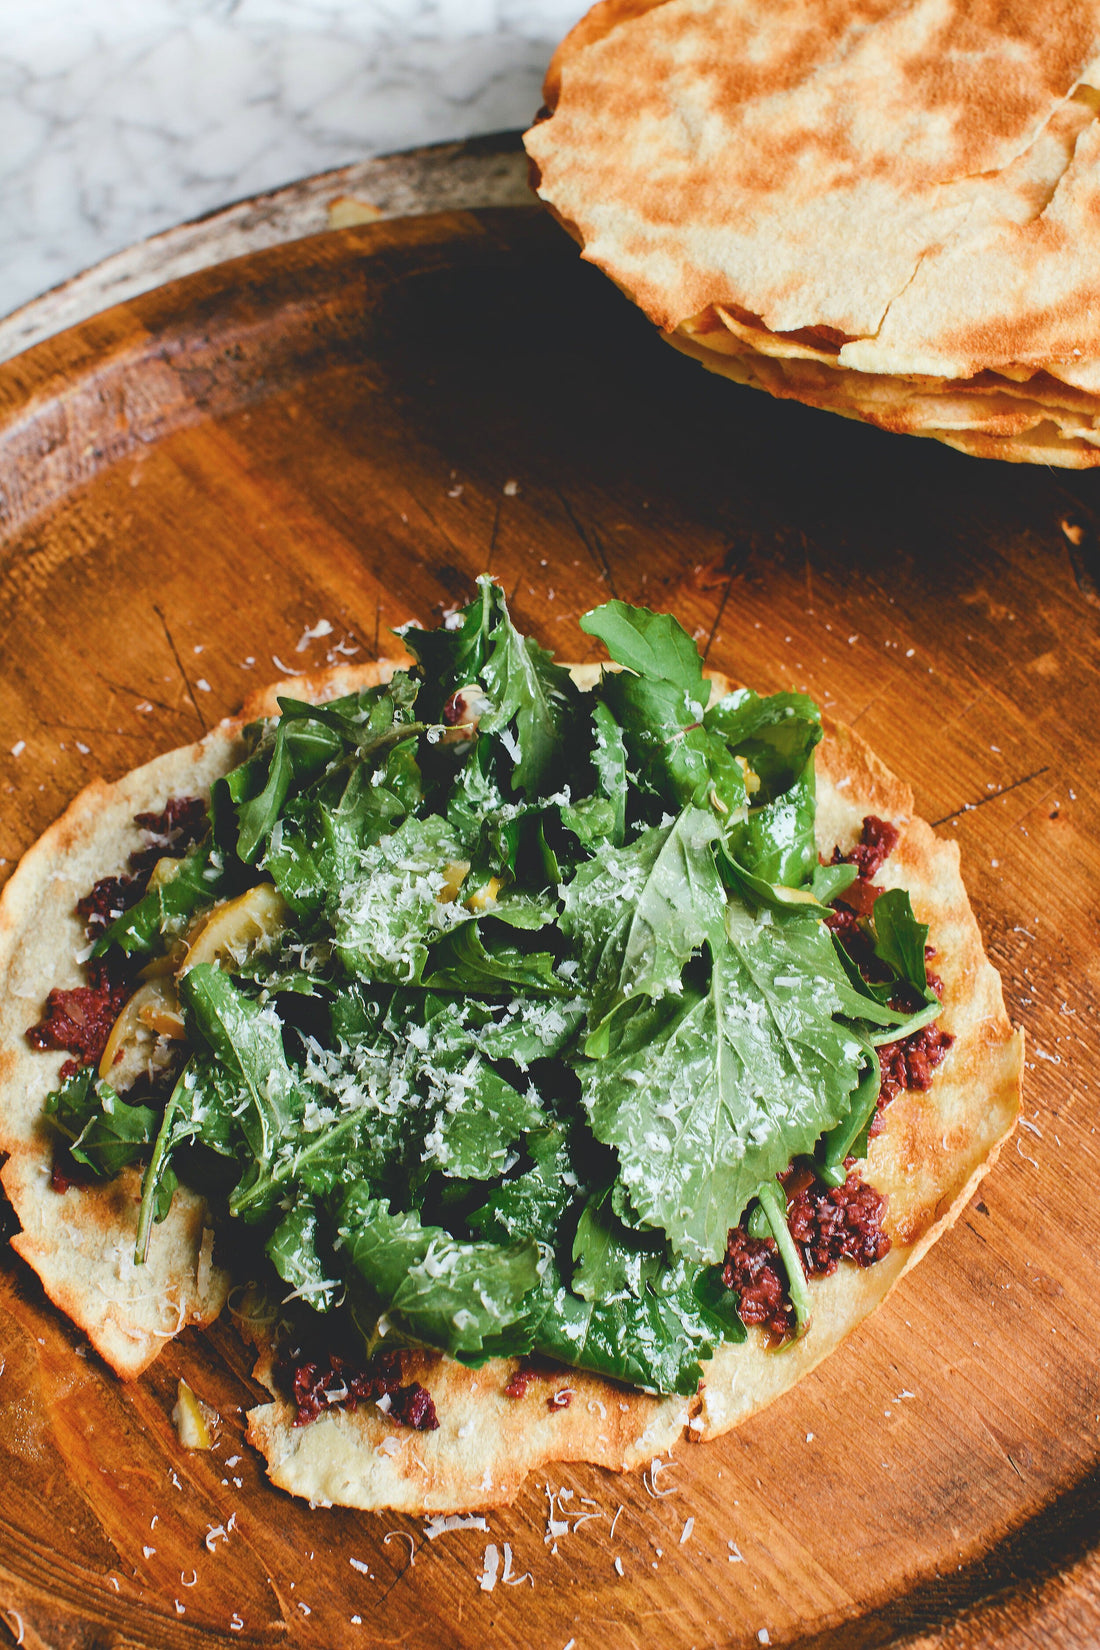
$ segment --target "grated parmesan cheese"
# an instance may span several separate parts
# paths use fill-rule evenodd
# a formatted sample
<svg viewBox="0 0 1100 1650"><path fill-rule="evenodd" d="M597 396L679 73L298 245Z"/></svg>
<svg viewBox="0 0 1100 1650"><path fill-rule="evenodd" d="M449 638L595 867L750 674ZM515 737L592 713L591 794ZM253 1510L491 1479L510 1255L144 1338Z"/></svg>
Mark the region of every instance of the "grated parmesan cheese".
<svg viewBox="0 0 1100 1650"><path fill-rule="evenodd" d="M383 1544L387 1545L391 1539L407 1540L409 1544L409 1568L415 1564L415 1541L412 1535L407 1531L392 1530L383 1537Z"/></svg>
<svg viewBox="0 0 1100 1650"><path fill-rule="evenodd" d="M496 1544L490 1543L485 1550L482 1571L479 1576L479 1586L482 1591L491 1592L495 1587L499 1569L500 1557Z"/></svg>
<svg viewBox="0 0 1100 1650"><path fill-rule="evenodd" d="M519 1575L513 1574L512 1569L512 1550L510 1544L506 1542L503 1545L504 1565L501 1578L505 1584L515 1586L527 1581L534 1587L534 1578L529 1571Z"/></svg>
<svg viewBox="0 0 1100 1650"><path fill-rule="evenodd" d="M489 1528L488 1521L481 1515L471 1515L451 1514L449 1515L433 1515L426 1524L424 1533L427 1540L433 1541L439 1536L454 1530L465 1529L475 1529L488 1532Z"/></svg>
<svg viewBox="0 0 1100 1650"><path fill-rule="evenodd" d="M326 619L320 618L314 626L306 626L296 646L295 651L300 653L305 651L310 641L329 636L333 630L333 625Z"/></svg>

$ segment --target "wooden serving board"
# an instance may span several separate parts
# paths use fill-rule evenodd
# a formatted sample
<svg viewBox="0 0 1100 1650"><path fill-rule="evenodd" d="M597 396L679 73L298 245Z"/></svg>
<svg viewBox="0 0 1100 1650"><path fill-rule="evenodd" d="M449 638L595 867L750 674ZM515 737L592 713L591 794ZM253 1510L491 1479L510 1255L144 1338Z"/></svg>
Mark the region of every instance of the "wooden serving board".
<svg viewBox="0 0 1100 1650"><path fill-rule="evenodd" d="M1100 479L982 462L736 389L673 353L541 214L518 210L397 221L295 243L202 273L116 308L0 367L0 847L4 872L81 787L194 738L267 677L389 647L388 626L437 620L486 568L503 580L518 622L567 659L592 655L576 616L611 594L677 612L716 666L765 690L805 687L914 783L920 811L962 842L966 876L1013 1014L1031 1034L1023 1129L959 1224L880 1313L795 1392L721 1443L680 1452L654 1498L640 1480L573 1468L530 1482L515 1508L428 1542L420 1520L309 1508L270 1488L243 1437L242 1411L259 1395L232 1323L173 1342L143 1380L124 1386L103 1368L11 1254L0 1263L0 1637L54 1650L254 1644L438 1647L936 1646L1092 1645L1100 1638L1097 1049L1100 996L1100 807L1096 740L1100 719ZM169 1417L180 1373L223 1416L216 1451L181 1452ZM476 1579L490 1539L533 1581L482 1592ZM547 1484L569 1492L570 1533L547 1545Z"/></svg>

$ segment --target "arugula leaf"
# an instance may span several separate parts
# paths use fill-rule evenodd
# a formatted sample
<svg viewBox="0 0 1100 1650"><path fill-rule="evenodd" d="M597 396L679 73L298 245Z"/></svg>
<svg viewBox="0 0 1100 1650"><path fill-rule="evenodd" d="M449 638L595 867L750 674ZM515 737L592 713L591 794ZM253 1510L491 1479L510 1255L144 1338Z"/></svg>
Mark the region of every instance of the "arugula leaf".
<svg viewBox="0 0 1100 1650"><path fill-rule="evenodd" d="M725 816L739 814L746 802L744 771L735 761L724 738L711 732L703 723L709 689L703 678L703 664L694 642L674 619L615 601L581 617L582 628L604 640L613 658L628 670L604 678L601 698L619 727L624 749L642 785L668 807L711 806ZM606 734L609 725L606 717L600 732Z"/></svg>
<svg viewBox="0 0 1100 1650"><path fill-rule="evenodd" d="M527 1318L540 1277L539 1245L525 1237L506 1245L460 1242L440 1227L422 1226L416 1212L391 1213L388 1201L365 1197L360 1189L352 1188L340 1206L336 1223L343 1248L385 1314L393 1316L414 1338L471 1362L482 1361L510 1329L520 1350L529 1350L532 1343Z"/></svg>
<svg viewBox="0 0 1100 1650"><path fill-rule="evenodd" d="M572 995L572 986L558 974L555 956L549 952L526 951L502 937L489 917L465 922L452 928L432 949L430 971L422 982L430 988L500 995L517 989L539 995Z"/></svg>
<svg viewBox="0 0 1100 1650"><path fill-rule="evenodd" d="M292 1298L303 1299L316 1312L328 1312L334 1307L341 1292L339 1281L330 1277L318 1250L318 1210L312 1199L306 1198L293 1205L278 1224L266 1243L266 1251L280 1277L292 1287Z"/></svg>
<svg viewBox="0 0 1100 1650"><path fill-rule="evenodd" d="M757 1192L758 1203L777 1248L787 1276L787 1292L796 1316L797 1333L804 1332L809 1320L810 1306L801 1259L787 1222L787 1201L783 1189L774 1178L760 1185Z"/></svg>
<svg viewBox="0 0 1100 1650"><path fill-rule="evenodd" d="M642 1221L666 1231L676 1251L699 1261L718 1261L725 1252L726 1235L760 1185L785 1169L794 1154L811 1152L820 1134L844 1117L863 1057L862 1042L835 1020L843 977L827 931L816 921L756 914L734 904L727 914L728 943L714 954L709 987L686 988L682 998L642 1004L613 1023L608 1056L581 1069L582 1098L596 1136L618 1150L622 1181Z"/></svg>
<svg viewBox="0 0 1100 1650"><path fill-rule="evenodd" d="M875 940L875 954L922 995L928 993L925 951L929 930L928 925L916 922L908 892L901 889L892 889L880 894L873 904L872 918Z"/></svg>
<svg viewBox="0 0 1100 1650"><path fill-rule="evenodd" d="M707 729L721 735L735 755L743 757L761 784L760 803L770 802L794 786L804 773L822 736L820 709L808 696L797 693L783 693L762 697L746 689L738 689L709 708L703 720Z"/></svg>
<svg viewBox="0 0 1100 1650"><path fill-rule="evenodd" d="M588 1055L597 1057L608 1045L607 1021L624 1004L643 995L656 1000L679 989L684 964L709 936L722 933L726 903L712 848L720 833L714 815L688 806L671 826L647 830L625 849L604 848L580 868L564 891L563 930L580 948L581 977L587 981L590 995Z"/></svg>
<svg viewBox="0 0 1100 1650"><path fill-rule="evenodd" d="M135 1264L143 1264L147 1256L153 1220L164 1221L170 1208L176 1182L171 1160L179 1145L198 1140L224 1156L236 1156L237 1136L236 1110L239 1097L236 1087L211 1055L196 1054L190 1059L179 1076L163 1112L152 1145L152 1152L144 1173L135 1247Z"/></svg>
<svg viewBox="0 0 1100 1650"><path fill-rule="evenodd" d="M580 998L552 999L513 998L503 1011L502 1017L481 1028L477 1034L477 1045L490 1060L508 1060L524 1071L535 1061L555 1058L572 1046L585 1019L585 1005Z"/></svg>
<svg viewBox="0 0 1100 1650"><path fill-rule="evenodd" d="M97 1077L95 1067L88 1065L75 1072L45 1099L44 1108L53 1125L66 1140L73 1159L103 1178L110 1178L147 1154L157 1131L160 1115L149 1107L127 1103L109 1084Z"/></svg>
<svg viewBox="0 0 1100 1650"><path fill-rule="evenodd" d="M575 835L583 846L593 848L605 841L621 846L622 835L615 804L603 797L593 796L579 801L575 806L566 804L560 806L559 815L563 825ZM555 883L561 881L560 865L555 861L552 878Z"/></svg>
<svg viewBox="0 0 1100 1650"><path fill-rule="evenodd" d="M577 717L578 692L567 670L555 664L551 654L517 632L509 617L502 595L498 592L498 618L493 634L493 647L479 675L494 707L480 718L480 733L500 735L513 760L512 786L534 797L544 796L555 786L559 769L567 758L566 743Z"/></svg>
<svg viewBox="0 0 1100 1650"><path fill-rule="evenodd" d="M531 1238L546 1246L553 1244L566 1213L578 1195L579 1184L574 1165L574 1152L569 1129L563 1123L552 1123L531 1133L526 1141L533 1166L522 1174L500 1183L489 1194L484 1204L468 1216L467 1223L471 1231L487 1238Z"/></svg>
<svg viewBox="0 0 1100 1650"><path fill-rule="evenodd" d="M253 756L218 784L222 794L216 809L226 819L225 795L236 805L237 828L235 843L236 854L245 864L257 864L289 798L299 795L318 781L341 758L354 757L358 765L371 767L401 742L414 739L425 727L412 721L408 712L416 696L416 685L406 672L398 672L388 687L380 686L318 707L286 696L279 699L281 716L272 733L265 735Z"/></svg>
<svg viewBox="0 0 1100 1650"><path fill-rule="evenodd" d="M818 864L814 869L811 882L812 893L820 904L829 905L858 879L858 867L850 864L826 865Z"/></svg>
<svg viewBox="0 0 1100 1650"><path fill-rule="evenodd" d="M791 887L781 882L770 882L748 870L723 850L719 850L718 862L725 885L738 894L748 905L768 907L773 910L788 912L793 910L825 916L826 912L816 896L816 882L809 887Z"/></svg>
<svg viewBox="0 0 1100 1650"><path fill-rule="evenodd" d="M292 799L269 833L268 845L261 861L292 909L302 916L316 916L329 897L335 898L360 869L360 849L373 846L415 807L420 795L420 778L411 738L388 751L382 764L370 771L365 765L353 766L338 797L327 799L312 793Z"/></svg>
<svg viewBox="0 0 1100 1650"><path fill-rule="evenodd" d="M300 917L315 916L322 909L333 882L333 872L351 861L357 844L354 836L347 835L339 826L332 811L314 797L292 799L271 832L267 847L260 862L293 912Z"/></svg>
<svg viewBox="0 0 1100 1650"><path fill-rule="evenodd" d="M700 697L674 683L622 673L607 678L602 692L620 727L629 763L641 791L651 793L662 809L679 809L688 804L712 808L725 819L742 817L746 804L745 773L720 736L707 730L702 721L706 693L705 684Z"/></svg>
<svg viewBox="0 0 1100 1650"><path fill-rule="evenodd" d="M413 718L410 713L418 695L419 684L406 670L395 671L389 681L318 705L282 695L278 699L283 724L314 723L334 733L348 752L354 752L361 758L372 757L384 746L412 731Z"/></svg>
<svg viewBox="0 0 1100 1650"><path fill-rule="evenodd" d="M892 1008L888 999L897 991L897 979L880 982L865 981L856 965L840 941L834 935L833 942L844 976L844 982L838 985L842 1013L850 1020L859 1022L866 1028L878 1027L883 1029L866 1031L870 1041L877 1046L903 1037L938 1019L942 1013L942 1005L932 992L925 990L923 1005L916 1010Z"/></svg>
<svg viewBox="0 0 1100 1650"><path fill-rule="evenodd" d="M200 964L183 974L179 981L179 996L187 1013L189 1030L211 1049L223 1070L234 1078L246 1103L239 1115L239 1127L246 1143L255 1160L267 1160L290 1125L300 1117L303 1101L296 1077L285 1059L280 1021L272 1010L259 1007L237 990L229 976L214 965Z"/></svg>
<svg viewBox="0 0 1100 1650"><path fill-rule="evenodd" d="M624 1225L614 1214L611 1203L612 1186L608 1184L589 1198L580 1214L572 1250L574 1269L571 1282L573 1292L586 1300L609 1304L628 1295L640 1299L647 1284L658 1281L666 1266L665 1245L651 1234L646 1238Z"/></svg>
<svg viewBox="0 0 1100 1650"><path fill-rule="evenodd" d="M818 1175L829 1186L837 1187L844 1184L847 1174L844 1164L849 1154L861 1158L866 1152L868 1126L874 1117L881 1086L881 1065L873 1046L867 1044L866 1051L868 1065L851 1097L848 1115L823 1135L817 1147L816 1164Z"/></svg>
<svg viewBox="0 0 1100 1650"><path fill-rule="evenodd" d="M699 1360L711 1356L720 1337L714 1315L702 1307L694 1292L696 1269L679 1264L662 1274L658 1287L649 1279L638 1298L627 1293L608 1303L585 1300L565 1288L555 1272L548 1277L549 1306L537 1327L535 1346L541 1354L654 1391L688 1394L696 1393L703 1371Z"/></svg>
<svg viewBox="0 0 1100 1650"><path fill-rule="evenodd" d="M482 835L483 826L488 822L518 820L526 811L526 803L506 797L498 770L497 742L476 740L469 748L465 759L451 777L442 810L466 850L472 853Z"/></svg>
<svg viewBox="0 0 1100 1650"><path fill-rule="evenodd" d="M811 879L818 862L815 834L816 790L814 770L810 764L792 787L772 801L749 811L747 818L732 823L726 831L729 853L751 873L767 883L799 887Z"/></svg>
<svg viewBox="0 0 1100 1650"><path fill-rule="evenodd" d="M546 1121L537 1094L521 1095L473 1050L442 1058L436 1055L429 1066L429 1126L421 1156L425 1169L440 1168L446 1176L485 1181L503 1172L509 1158L509 1148L526 1132Z"/></svg>
<svg viewBox="0 0 1100 1650"><path fill-rule="evenodd" d="M641 676L664 680L705 703L707 694L703 686L703 664L695 642L670 614L658 614L614 600L584 614L579 621L581 629L603 641L612 659Z"/></svg>
<svg viewBox="0 0 1100 1650"><path fill-rule="evenodd" d="M265 1221L282 1200L308 1194L326 1198L353 1178L374 1189L393 1177L390 1166L402 1143L402 1130L394 1119L369 1105L343 1114L330 1108L311 1113L312 1130L297 1137L298 1144L263 1165L256 1165L240 1182L231 1195L230 1211L251 1224Z"/></svg>
<svg viewBox="0 0 1100 1650"><path fill-rule="evenodd" d="M698 1270L693 1283L693 1294L705 1321L712 1325L717 1339L732 1343L743 1343L747 1337L747 1332L738 1312L739 1296L727 1287L723 1280L723 1267L709 1265Z"/></svg>
<svg viewBox="0 0 1100 1650"><path fill-rule="evenodd" d="M264 788L255 795L239 802L237 810L237 836L235 846L238 857L246 864L255 863L277 819L295 778L304 767L311 776L319 772L341 749L340 739L322 725L302 727L283 717L278 724L271 749Z"/></svg>
<svg viewBox="0 0 1100 1650"><path fill-rule="evenodd" d="M593 707L593 722L595 742L592 758L601 795L613 805L614 813L611 828L608 834L614 846L621 847L625 838L628 783L626 750L622 730L604 701L599 699Z"/></svg>
<svg viewBox="0 0 1100 1650"><path fill-rule="evenodd" d="M253 1220L263 1216L300 1186L323 1198L356 1180L381 1195L386 1191L414 1198L434 1174L469 1183L497 1176L519 1156L513 1149L528 1130L540 1128L545 1118L536 1092L519 1093L486 1059L479 1045L479 1027L466 1024L467 1004L423 993L395 993L388 1006L370 1002L360 991L337 999L331 1008L335 1049L310 1041L302 1081L310 1095L306 1109L307 1129L288 1142L268 1165L252 1174L232 1196L234 1211Z"/></svg>
<svg viewBox="0 0 1100 1650"><path fill-rule="evenodd" d="M417 661L422 679L419 702L425 717L435 722L441 719L443 706L457 689L478 681L489 654L490 640L498 613L499 590L486 575L477 580L478 592L473 602L453 616L446 626L428 632L412 624L403 625L396 632Z"/></svg>

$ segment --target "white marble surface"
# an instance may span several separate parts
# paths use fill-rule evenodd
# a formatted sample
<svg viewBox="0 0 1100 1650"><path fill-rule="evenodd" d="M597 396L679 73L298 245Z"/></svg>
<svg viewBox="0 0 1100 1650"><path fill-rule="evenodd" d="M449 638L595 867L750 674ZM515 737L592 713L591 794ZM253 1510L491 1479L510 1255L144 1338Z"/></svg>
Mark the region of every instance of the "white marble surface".
<svg viewBox="0 0 1100 1650"><path fill-rule="evenodd" d="M539 106L541 78L554 44L585 8L584 0L0 0L0 316L92 264L158 231L295 179L391 150L525 125Z"/></svg>

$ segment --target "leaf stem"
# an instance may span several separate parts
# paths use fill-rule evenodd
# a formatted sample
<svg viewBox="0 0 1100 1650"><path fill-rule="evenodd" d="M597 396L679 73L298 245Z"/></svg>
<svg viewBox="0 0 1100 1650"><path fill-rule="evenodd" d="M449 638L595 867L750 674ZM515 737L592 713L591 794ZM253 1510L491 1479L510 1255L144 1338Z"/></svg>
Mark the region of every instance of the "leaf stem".
<svg viewBox="0 0 1100 1650"><path fill-rule="evenodd" d="M766 1217L787 1273L789 1297L796 1313L797 1331L801 1335L809 1322L810 1304L800 1257L787 1223L787 1204L785 1194L777 1180L771 1180L762 1184L757 1192L758 1201Z"/></svg>
<svg viewBox="0 0 1100 1650"><path fill-rule="evenodd" d="M881 1065L877 1054L870 1040L865 1048L870 1065L855 1089L847 1117L824 1135L821 1144L824 1149L818 1168L819 1177L832 1188L843 1184L846 1177L843 1168L844 1161L866 1128L873 1114L881 1086Z"/></svg>
<svg viewBox="0 0 1100 1650"><path fill-rule="evenodd" d="M172 1144L172 1136L179 1107L176 1098L178 1084L167 1104L154 1145L153 1152L142 1179L142 1195L134 1253L135 1264L142 1265L146 1262L151 1239L151 1233L159 1184L167 1163Z"/></svg>

